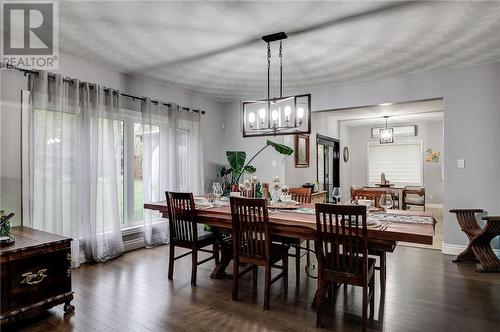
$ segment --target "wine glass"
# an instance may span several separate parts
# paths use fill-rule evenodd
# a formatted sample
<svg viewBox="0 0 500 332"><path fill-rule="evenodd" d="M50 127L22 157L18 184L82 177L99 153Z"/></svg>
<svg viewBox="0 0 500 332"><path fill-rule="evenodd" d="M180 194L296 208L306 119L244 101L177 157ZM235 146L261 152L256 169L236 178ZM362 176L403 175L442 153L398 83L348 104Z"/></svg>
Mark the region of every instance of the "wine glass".
<svg viewBox="0 0 500 332"><path fill-rule="evenodd" d="M338 204L339 204L339 201L342 196L342 191L340 187L334 187L332 192L332 196L335 197L335 203Z"/></svg>
<svg viewBox="0 0 500 332"><path fill-rule="evenodd" d="M213 185L213 193L216 197L217 202L219 199L220 201L220 197L223 193L222 187L220 183L218 182L214 182Z"/></svg>
<svg viewBox="0 0 500 332"><path fill-rule="evenodd" d="M382 207L387 213L387 210L393 207L393 200L391 195L389 194L382 194L379 201L379 206Z"/></svg>

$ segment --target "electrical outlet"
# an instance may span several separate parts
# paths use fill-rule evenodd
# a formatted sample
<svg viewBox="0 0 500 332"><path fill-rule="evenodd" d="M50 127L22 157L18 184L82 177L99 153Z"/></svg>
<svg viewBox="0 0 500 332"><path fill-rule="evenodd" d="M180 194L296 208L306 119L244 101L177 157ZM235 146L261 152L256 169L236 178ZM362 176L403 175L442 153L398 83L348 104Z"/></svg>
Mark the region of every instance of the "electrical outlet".
<svg viewBox="0 0 500 332"><path fill-rule="evenodd" d="M465 168L465 161L464 159L460 159L458 160L457 161L457 168L461 169Z"/></svg>

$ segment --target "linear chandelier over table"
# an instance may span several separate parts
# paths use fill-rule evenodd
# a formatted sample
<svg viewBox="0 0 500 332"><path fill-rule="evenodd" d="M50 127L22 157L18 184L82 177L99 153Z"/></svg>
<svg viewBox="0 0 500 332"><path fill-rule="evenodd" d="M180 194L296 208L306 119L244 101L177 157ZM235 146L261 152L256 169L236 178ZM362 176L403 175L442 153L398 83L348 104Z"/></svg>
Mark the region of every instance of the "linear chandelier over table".
<svg viewBox="0 0 500 332"><path fill-rule="evenodd" d="M267 44L267 99L252 101L245 101L242 103L243 137L284 135L310 133L311 129L311 94L294 95L283 97L283 40L288 36L283 32L272 34L261 37ZM271 43L279 41L280 74L279 85L279 97L270 98L270 89Z"/></svg>

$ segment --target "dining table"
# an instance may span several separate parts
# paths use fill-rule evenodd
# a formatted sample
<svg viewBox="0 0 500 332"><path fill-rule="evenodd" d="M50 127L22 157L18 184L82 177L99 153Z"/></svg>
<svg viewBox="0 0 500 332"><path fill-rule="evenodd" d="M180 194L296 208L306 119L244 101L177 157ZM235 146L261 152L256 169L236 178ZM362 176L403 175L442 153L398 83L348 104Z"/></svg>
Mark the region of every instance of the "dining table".
<svg viewBox="0 0 500 332"><path fill-rule="evenodd" d="M378 223L373 227L367 227L368 245L370 249L382 250L386 252L393 252L398 242L403 242L429 245L433 243L435 220L430 212L390 209L383 212L368 213L368 218L378 218ZM316 235L316 217L313 204L304 203L297 206L293 209L269 209L269 225L271 234L306 240L314 240ZM211 278L224 278L228 275L224 272L232 258L232 247L230 243L230 236L232 227L231 210L228 202L221 202L206 206L196 206L197 222L211 226L218 238L222 254L221 260L211 274ZM168 218L168 210L167 201L144 203L144 208L160 212L163 218Z"/></svg>

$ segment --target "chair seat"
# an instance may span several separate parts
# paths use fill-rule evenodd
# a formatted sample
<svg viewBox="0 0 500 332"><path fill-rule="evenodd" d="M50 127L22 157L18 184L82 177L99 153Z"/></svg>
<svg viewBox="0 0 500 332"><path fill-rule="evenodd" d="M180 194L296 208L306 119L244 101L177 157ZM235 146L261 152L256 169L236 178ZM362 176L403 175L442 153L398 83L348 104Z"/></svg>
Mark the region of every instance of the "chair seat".
<svg viewBox="0 0 500 332"><path fill-rule="evenodd" d="M339 257L341 263L340 264L341 266L343 261L347 262L350 258L355 260L355 270L347 271L335 270L331 270L329 267L328 261L335 259L335 255L331 253L327 255L325 260L326 266L323 266L323 275L322 279L325 280L332 279L330 280L342 282L344 279L352 281L353 278L359 278L359 283L361 283L362 273L362 257L350 257L346 255L340 254ZM368 281L373 277L375 268L375 264L376 260L373 258L368 258L368 268L367 279Z"/></svg>
<svg viewBox="0 0 500 332"><path fill-rule="evenodd" d="M405 197L405 203L408 204L423 205L424 203L424 199L422 198L407 197L406 199Z"/></svg>
<svg viewBox="0 0 500 332"><path fill-rule="evenodd" d="M275 243L271 243L270 250L270 263L273 264L284 258L284 257L288 257L289 246ZM241 252L240 257L240 261L244 263L247 262L246 258L248 258L252 261L248 261L249 262L254 261L254 256L242 254ZM266 245L262 242L262 246ZM262 240L260 241L264 242L266 241ZM265 262L265 259L261 261Z"/></svg>

